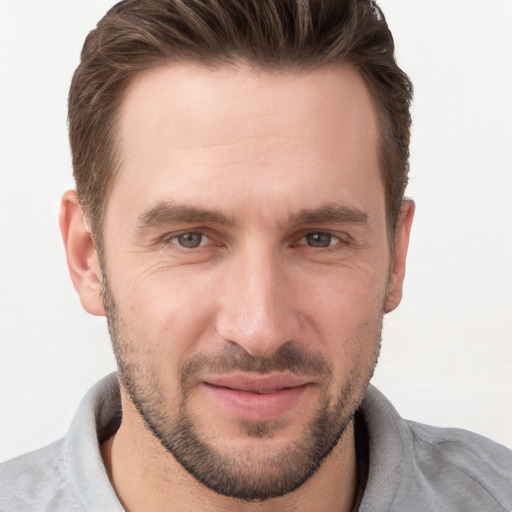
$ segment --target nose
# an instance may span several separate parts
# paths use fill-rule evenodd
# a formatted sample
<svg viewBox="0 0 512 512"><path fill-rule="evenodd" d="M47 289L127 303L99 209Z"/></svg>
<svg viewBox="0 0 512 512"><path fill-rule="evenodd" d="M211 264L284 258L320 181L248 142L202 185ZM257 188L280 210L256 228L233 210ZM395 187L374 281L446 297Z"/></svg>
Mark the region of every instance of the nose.
<svg viewBox="0 0 512 512"><path fill-rule="evenodd" d="M269 357L283 344L296 338L299 331L299 317L294 307L293 283L289 278L283 263L279 257L270 250L264 251L261 246L257 249L244 251L232 259L222 281L221 306L217 316L217 331L222 339L240 346L247 352L254 356Z"/></svg>

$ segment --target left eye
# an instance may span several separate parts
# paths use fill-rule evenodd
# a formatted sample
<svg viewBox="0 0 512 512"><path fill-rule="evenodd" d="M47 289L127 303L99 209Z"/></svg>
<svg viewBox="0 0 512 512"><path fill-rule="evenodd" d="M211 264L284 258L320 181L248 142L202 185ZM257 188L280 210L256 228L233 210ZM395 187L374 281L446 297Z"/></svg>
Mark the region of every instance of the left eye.
<svg viewBox="0 0 512 512"><path fill-rule="evenodd" d="M328 247L334 245L341 240L337 237L328 233L322 232L316 232L314 233L310 233L304 236L300 239L299 244L306 245L317 248L321 248Z"/></svg>
<svg viewBox="0 0 512 512"><path fill-rule="evenodd" d="M204 234L197 232L187 232L179 235L174 236L171 240L171 242L181 246L181 247L189 249L193 249L201 246L206 244L209 239Z"/></svg>

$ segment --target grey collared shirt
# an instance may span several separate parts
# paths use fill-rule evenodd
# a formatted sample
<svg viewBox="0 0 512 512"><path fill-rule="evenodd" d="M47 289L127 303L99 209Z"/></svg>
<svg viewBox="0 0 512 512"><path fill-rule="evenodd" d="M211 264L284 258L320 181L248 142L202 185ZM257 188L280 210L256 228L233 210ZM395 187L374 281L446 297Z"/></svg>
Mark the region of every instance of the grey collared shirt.
<svg viewBox="0 0 512 512"><path fill-rule="evenodd" d="M364 512L455 512L512 512L512 452L506 448L478 435L460 429L440 429L404 420L382 394L371 385L360 409L368 434L368 449L369 459L367 480L359 511ZM124 511L109 481L100 452L100 443L115 432L120 420L120 406L119 387L117 377L113 373L95 385L83 398L66 437L44 448L0 464L0 512L28 512L37 511L60 512L90 512Z"/></svg>

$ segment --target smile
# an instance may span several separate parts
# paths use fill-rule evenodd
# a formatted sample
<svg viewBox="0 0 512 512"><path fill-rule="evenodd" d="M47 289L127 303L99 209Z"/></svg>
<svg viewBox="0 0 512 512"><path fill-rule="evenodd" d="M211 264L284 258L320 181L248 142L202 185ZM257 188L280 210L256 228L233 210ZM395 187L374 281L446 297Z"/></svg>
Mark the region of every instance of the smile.
<svg viewBox="0 0 512 512"><path fill-rule="evenodd" d="M297 406L301 398L313 384L310 380L303 377L292 375L275 375L255 377L244 375L225 376L208 378L203 383L211 398L220 408L242 420L255 422L267 421L279 418L293 411Z"/></svg>

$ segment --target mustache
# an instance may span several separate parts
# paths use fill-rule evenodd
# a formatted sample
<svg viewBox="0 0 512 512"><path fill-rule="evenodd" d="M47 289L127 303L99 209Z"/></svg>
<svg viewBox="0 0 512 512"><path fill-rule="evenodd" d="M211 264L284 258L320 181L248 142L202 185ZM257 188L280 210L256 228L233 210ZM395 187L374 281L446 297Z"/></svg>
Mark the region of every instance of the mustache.
<svg viewBox="0 0 512 512"><path fill-rule="evenodd" d="M225 374L237 371L252 372L263 375L275 372L285 372L314 377L332 377L332 371L331 366L325 357L317 354L311 354L300 348L293 342L287 342L280 346L278 350L268 357L254 356L238 345L233 344L225 347L222 351L215 354L198 354L193 356L181 365L179 372L184 390L187 388L187 383L199 374L204 373L214 373Z"/></svg>

